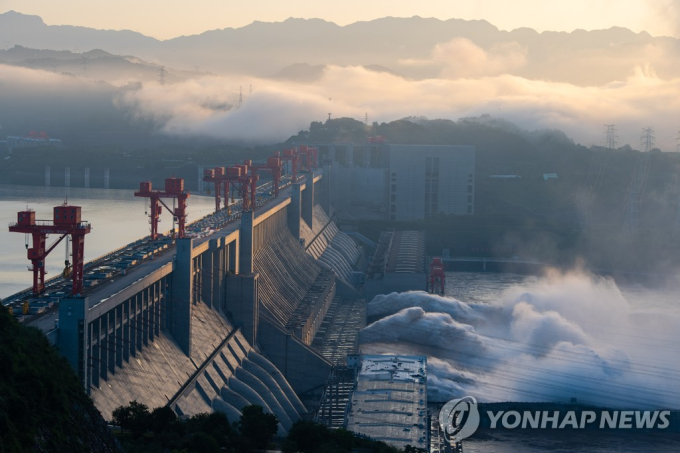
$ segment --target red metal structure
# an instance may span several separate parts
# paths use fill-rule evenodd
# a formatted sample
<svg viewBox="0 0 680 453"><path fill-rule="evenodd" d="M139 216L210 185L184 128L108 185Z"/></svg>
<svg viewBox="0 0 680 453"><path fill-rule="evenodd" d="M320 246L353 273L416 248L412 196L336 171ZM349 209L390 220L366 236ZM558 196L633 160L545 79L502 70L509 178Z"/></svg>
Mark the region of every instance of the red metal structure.
<svg viewBox="0 0 680 453"><path fill-rule="evenodd" d="M266 163L262 164L254 165L251 160L244 160L243 164L235 165L231 167L219 167L204 170L203 182L213 182L215 190L215 201L216 211L220 211L221 197L224 196L224 207L230 213L229 197L230 188L235 188L238 192L243 201L243 210L247 211L252 209L255 205L257 189L257 183L259 179L258 171L269 171L272 175L274 197L279 195L279 189L282 173L282 165L281 158L275 155L267 159Z"/></svg>
<svg viewBox="0 0 680 453"><path fill-rule="evenodd" d="M33 294L41 294L45 288L45 258L66 236L71 235L72 251L72 295L82 294L83 286L84 246L84 236L92 230L89 223L81 220L81 207L65 205L55 207L53 211L53 221L36 220L34 211L22 211L18 213L17 222L10 224L9 231L23 233L32 235L32 247L28 249L28 259L32 261L33 283ZM46 240L49 234L56 234L60 235L59 239L47 249Z"/></svg>
<svg viewBox="0 0 680 453"><path fill-rule="evenodd" d="M237 184L237 189L242 201L242 211L249 211L253 209L254 203L250 203L254 198L254 194L251 194L251 187L253 186L250 175L248 175L248 171L251 170L252 165L252 161L245 159L243 164L234 165L232 168L237 169L240 175L236 180Z"/></svg>
<svg viewBox="0 0 680 453"><path fill-rule="evenodd" d="M210 182L214 183L215 201L215 208L216 212L220 210L221 200L221 193L224 197L224 208L229 210L229 191L230 187L229 183L230 181L225 167L216 167L213 169L208 169L204 170L203 182Z"/></svg>
<svg viewBox="0 0 680 453"><path fill-rule="evenodd" d="M275 197L278 197L279 193L279 187L281 179L282 173L282 163L281 158L275 155L268 158L266 164L253 165L251 170L251 174L256 175L258 171L268 171L272 173L273 192Z"/></svg>
<svg viewBox="0 0 680 453"><path fill-rule="evenodd" d="M445 291L445 287L446 281L444 269L444 264L441 258L435 256L432 260L430 264L430 270L429 274L430 282L429 288L431 293L444 295Z"/></svg>
<svg viewBox="0 0 680 453"><path fill-rule="evenodd" d="M140 189L133 194L137 197L149 198L151 206L150 218L151 226L151 239L154 240L158 238L158 228L159 218L162 211L161 203L171 213L178 223L178 227L177 238L184 238L185 234L187 199L191 196L188 192L184 190L184 180L181 178L172 177L165 180L165 191L153 190L151 182L144 182L140 183ZM177 199L177 206L174 210L169 207L163 202L162 198L170 198Z"/></svg>
<svg viewBox="0 0 680 453"><path fill-rule="evenodd" d="M305 145L299 145L297 151L298 154L302 159L303 157L302 164L303 169L310 172L317 168L318 164L318 152L317 148L310 148Z"/></svg>
<svg viewBox="0 0 680 453"><path fill-rule="evenodd" d="M297 182L297 174L300 157L295 148L285 150L280 154L275 152L275 157L279 157L283 161L291 161L292 183Z"/></svg>

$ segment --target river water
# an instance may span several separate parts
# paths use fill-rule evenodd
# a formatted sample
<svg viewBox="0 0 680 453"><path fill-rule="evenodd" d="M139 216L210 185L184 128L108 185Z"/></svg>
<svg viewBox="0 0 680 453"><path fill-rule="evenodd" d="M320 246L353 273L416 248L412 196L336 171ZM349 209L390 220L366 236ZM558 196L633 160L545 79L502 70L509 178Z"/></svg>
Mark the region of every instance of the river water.
<svg viewBox="0 0 680 453"><path fill-rule="evenodd" d="M147 200L134 197L132 190L98 189L5 185L0 184L0 299L32 286L32 273L27 270L31 262L27 260L24 234L8 232L8 224L16 220L17 212L29 208L36 211L36 219L52 220L52 207L63 204L66 199L70 205L82 206L82 219L90 222L93 230L85 237L85 258L86 262L112 251L149 234L150 228L145 212ZM188 217L189 222L205 216L214 210L214 199L210 197L192 195L189 200ZM65 254L65 245L59 244L47 258L46 266L48 273L47 278L51 278L63 270ZM164 209L159 230L164 232L172 229L172 218ZM48 246L57 238L53 236L48 238Z"/></svg>
<svg viewBox="0 0 680 453"><path fill-rule="evenodd" d="M624 368L622 362L610 359L611 374L602 373L585 358L588 349L568 356L557 354L551 362L538 355L527 361L521 358L537 350L521 337L513 337L512 349L525 348L499 375L492 366L478 375L476 379L490 381L499 376L499 382L484 386L479 382L466 387L466 393L480 389L479 399L500 386L507 391L486 399L490 401L550 401L551 389L558 401L564 401L561 386L575 388L573 396L588 397L589 388L601 394L614 405L622 403L634 407L660 395L664 409L678 409L679 396L675 390L680 382L680 369L675 352L680 345L680 299L677 285L651 288L632 284L615 284L610 280L603 282L592 276L582 275L566 277L525 276L510 274L470 273L446 273L446 296L471 305L510 306L509 301L520 299L526 302L514 306L513 324L527 331L534 328L525 318L523 323L518 322L520 310L532 305L531 320L543 315L560 319L562 323L549 324L556 333L568 322L584 334L583 344L596 351L616 349L625 353L628 366ZM564 452L680 452L680 432L609 431L591 430L586 431L530 430L500 431L485 429L463 442L465 453ZM494 325L492 317L475 326L481 341L510 337L499 333L504 326ZM466 361L439 355L459 371L466 372ZM492 356L500 350L508 354L508 349L490 347L481 353ZM551 332L543 332L539 339L547 345L551 344ZM433 362L430 372L441 374ZM423 301L412 304L426 307ZM485 324L495 327L485 330Z"/></svg>

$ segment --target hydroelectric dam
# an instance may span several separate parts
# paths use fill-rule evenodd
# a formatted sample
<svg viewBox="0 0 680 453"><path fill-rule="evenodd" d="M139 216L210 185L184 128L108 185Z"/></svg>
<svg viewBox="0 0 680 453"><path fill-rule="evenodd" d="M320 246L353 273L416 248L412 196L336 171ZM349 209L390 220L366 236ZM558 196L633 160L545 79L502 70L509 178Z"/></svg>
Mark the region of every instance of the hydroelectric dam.
<svg viewBox="0 0 680 453"><path fill-rule="evenodd" d="M344 364L347 355L356 353L358 332L365 326L365 301L358 290L367 263L367 253L337 227L329 213L331 208L330 179L325 172L312 170L295 182L281 184L281 192L233 215L208 234L163 241L143 259L75 295L59 295L58 309L26 323L40 327L74 368L78 378L106 419L110 419L113 410L134 400L150 407L169 405L180 417L218 410L226 414L231 421L237 420L244 405L257 404L278 417L280 434L285 434L295 421L316 410L335 364ZM85 275L97 266L111 267L116 260L102 258L84 265ZM2 301L10 303L27 298L27 291ZM54 290L48 280L44 297Z"/></svg>

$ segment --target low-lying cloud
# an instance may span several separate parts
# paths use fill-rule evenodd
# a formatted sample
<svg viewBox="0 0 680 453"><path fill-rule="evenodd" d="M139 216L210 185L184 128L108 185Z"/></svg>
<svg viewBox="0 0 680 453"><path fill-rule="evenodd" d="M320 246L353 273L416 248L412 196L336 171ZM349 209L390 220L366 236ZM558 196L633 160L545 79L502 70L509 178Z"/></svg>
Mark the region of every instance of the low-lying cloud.
<svg viewBox="0 0 680 453"><path fill-rule="evenodd" d="M430 59L424 60L407 59L398 61L401 66L416 70L421 69L429 72L436 71L441 78L449 79L489 76L512 73L527 64L527 50L515 42L498 43L494 45L487 51L465 38L455 38L448 42L437 44L432 51Z"/></svg>
<svg viewBox="0 0 680 453"><path fill-rule="evenodd" d="M673 114L680 109L680 79L662 80L649 68L638 68L627 80L598 87L582 87L569 84L533 80L505 74L473 78L410 80L391 74L374 72L361 67L330 66L318 82L307 84L291 84L262 79L252 82L259 88L246 98L241 109L216 110L205 106L216 99L226 100L223 94L226 87L238 85L236 78L212 77L164 86L148 84L139 90L127 92L119 99L118 106L131 109L139 115L163 120L164 132L176 134L204 134L223 139L263 143L282 140L306 127L313 120L324 120L330 111L334 117L348 116L361 119L367 112L371 120L384 122L415 115L449 119L486 114L506 119L527 129L557 128L563 130L577 141L586 145L602 143L602 124L617 123L621 143L637 144L641 127L653 125L659 134L674 134L678 127Z"/></svg>
<svg viewBox="0 0 680 453"><path fill-rule="evenodd" d="M117 94L108 101L132 118L152 119L162 133L177 135L202 135L230 141L263 144L282 141L308 127L311 121L323 121L329 116L362 118L367 113L371 121L385 122L410 116L452 119L487 114L508 120L526 129L561 129L578 142L587 145L602 143L602 124L617 124L620 144L638 145L641 127L654 126L657 133L659 148L673 151L677 132L677 113L680 109L680 77L668 80L657 76L652 67L638 67L626 80L590 87L531 79L509 74L456 76L415 80L384 72L377 72L358 66L328 66L320 80L309 83L297 83L237 76L209 76L163 85L152 82L125 89L83 81L74 77L2 65L0 69L0 86L5 93L14 92L16 87L37 98L45 92L53 93L60 90L75 91L79 87L78 96L87 96L98 90ZM234 87L252 82L255 91L245 94L242 106L238 109ZM482 67L501 67L506 64L517 64L522 59L497 61L487 56L480 59ZM459 66L451 64L446 71L460 71ZM442 56L450 49L444 45L441 49Z"/></svg>

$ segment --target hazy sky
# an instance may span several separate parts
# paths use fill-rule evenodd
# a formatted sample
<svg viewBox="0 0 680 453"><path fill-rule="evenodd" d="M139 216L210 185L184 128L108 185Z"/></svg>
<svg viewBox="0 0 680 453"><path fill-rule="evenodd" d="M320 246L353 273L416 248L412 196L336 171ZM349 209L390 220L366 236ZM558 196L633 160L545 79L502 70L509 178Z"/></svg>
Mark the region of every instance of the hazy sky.
<svg viewBox="0 0 680 453"><path fill-rule="evenodd" d="M415 15L440 18L485 19L502 29L512 29L525 26L540 30L571 31L575 29L600 29L618 25L637 31L646 30L655 35L670 35L680 37L677 14L680 10L680 0L507 0L478 0L465 2L457 0L350 0L337 1L315 0L114 0L0 0L0 13L10 10L41 16L48 25L66 24L111 29L129 29L162 39L199 33L207 30L243 26L255 21L280 21L289 17L322 18L342 25L358 21L388 16L407 17Z"/></svg>

